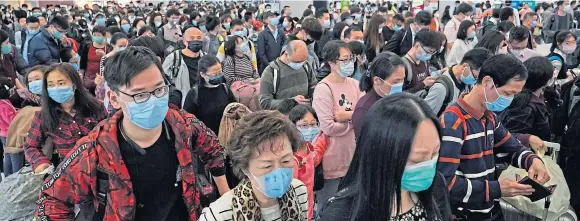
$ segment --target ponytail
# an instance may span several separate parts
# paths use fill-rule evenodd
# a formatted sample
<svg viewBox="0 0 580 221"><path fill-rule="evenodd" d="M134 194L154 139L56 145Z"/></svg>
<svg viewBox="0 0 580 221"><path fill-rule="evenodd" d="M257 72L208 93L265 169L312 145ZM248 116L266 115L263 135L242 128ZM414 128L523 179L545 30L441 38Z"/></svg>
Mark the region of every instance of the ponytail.
<svg viewBox="0 0 580 221"><path fill-rule="evenodd" d="M373 81L374 77L378 77L384 80L390 77L393 72L397 66L404 66L402 58L395 54L391 52L383 52L378 55L370 64L366 72L362 75L359 83L359 87L361 91L368 92L372 89L374 84Z"/></svg>

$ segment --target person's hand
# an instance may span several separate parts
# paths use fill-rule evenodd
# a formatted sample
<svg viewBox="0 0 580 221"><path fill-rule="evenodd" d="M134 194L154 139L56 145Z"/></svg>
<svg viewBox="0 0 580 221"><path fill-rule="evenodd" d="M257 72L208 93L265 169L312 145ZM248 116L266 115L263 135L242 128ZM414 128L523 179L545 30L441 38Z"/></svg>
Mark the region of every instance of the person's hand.
<svg viewBox="0 0 580 221"><path fill-rule="evenodd" d="M447 72L449 69L449 67L446 67L440 70L440 72L441 74Z"/></svg>
<svg viewBox="0 0 580 221"><path fill-rule="evenodd" d="M543 151L546 149L546 145L545 145L544 141L542 141L539 137L532 135L531 137L530 135L529 142L530 148L531 148L537 153L541 152L539 151Z"/></svg>
<svg viewBox="0 0 580 221"><path fill-rule="evenodd" d="M49 167L50 167L50 164L48 163L42 163L44 164L40 164L34 171L35 174L38 174L42 172Z"/></svg>
<svg viewBox="0 0 580 221"><path fill-rule="evenodd" d="M98 56L101 57L105 56L106 54L102 49L98 49L95 51Z"/></svg>
<svg viewBox="0 0 580 221"><path fill-rule="evenodd" d="M423 79L423 83L426 85L424 86L431 86L435 83L435 79L437 78L431 76L427 77L424 81Z"/></svg>
<svg viewBox="0 0 580 221"><path fill-rule="evenodd" d="M347 121L351 120L353 111L346 111L340 110L342 111L336 111L334 114L334 120L337 122L347 122Z"/></svg>
<svg viewBox="0 0 580 221"><path fill-rule="evenodd" d="M16 78L16 81L15 86L16 90L19 90L27 88L22 84L18 78Z"/></svg>
<svg viewBox="0 0 580 221"><path fill-rule="evenodd" d="M80 59L75 56L77 55L73 56L74 57L70 58L69 62L72 63L79 63L80 61L78 60Z"/></svg>
<svg viewBox="0 0 580 221"><path fill-rule="evenodd" d="M102 85L104 81L104 77L100 74L98 74L95 76L95 80L94 81L96 85Z"/></svg>
<svg viewBox="0 0 580 221"><path fill-rule="evenodd" d="M303 95L296 95L298 96L294 97L295 102L296 101L300 104L310 104L310 99L306 99Z"/></svg>
<svg viewBox="0 0 580 221"><path fill-rule="evenodd" d="M521 184L513 180L507 179L501 179L503 180L499 180L500 190L501 188L502 197L510 197L524 195L522 196L530 195L535 191L531 185Z"/></svg>
<svg viewBox="0 0 580 221"><path fill-rule="evenodd" d="M537 159L534 159L532 164L528 170L528 176L534 180L535 181L542 185L550 180L550 176L547 171L545 167L545 166L541 160L536 158Z"/></svg>

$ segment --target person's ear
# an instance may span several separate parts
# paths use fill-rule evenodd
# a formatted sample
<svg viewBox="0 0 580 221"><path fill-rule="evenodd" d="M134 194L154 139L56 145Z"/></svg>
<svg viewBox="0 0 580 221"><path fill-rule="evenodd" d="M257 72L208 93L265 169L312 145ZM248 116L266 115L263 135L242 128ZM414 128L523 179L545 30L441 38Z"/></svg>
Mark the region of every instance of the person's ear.
<svg viewBox="0 0 580 221"><path fill-rule="evenodd" d="M121 104L119 100L118 94L110 90L108 90L106 94L106 95L109 99L109 102L113 108L117 109L121 109Z"/></svg>

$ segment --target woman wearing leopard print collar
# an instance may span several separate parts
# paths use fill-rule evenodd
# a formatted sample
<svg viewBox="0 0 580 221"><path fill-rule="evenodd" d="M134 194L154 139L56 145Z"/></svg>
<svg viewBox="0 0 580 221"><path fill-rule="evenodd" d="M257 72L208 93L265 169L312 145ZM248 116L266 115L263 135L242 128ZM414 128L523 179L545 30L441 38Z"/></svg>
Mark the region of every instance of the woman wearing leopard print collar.
<svg viewBox="0 0 580 221"><path fill-rule="evenodd" d="M307 189L301 181L292 178L294 162L293 154L302 144L303 140L301 135L292 123L277 111L259 111L244 117L238 124L225 148L227 153L230 158L234 174L242 180L235 188L221 196L217 201L211 203L209 207L204 209L200 217L200 221L220 221L224 220L247 221L272 221L276 220L293 221L307 221L308 206Z"/></svg>

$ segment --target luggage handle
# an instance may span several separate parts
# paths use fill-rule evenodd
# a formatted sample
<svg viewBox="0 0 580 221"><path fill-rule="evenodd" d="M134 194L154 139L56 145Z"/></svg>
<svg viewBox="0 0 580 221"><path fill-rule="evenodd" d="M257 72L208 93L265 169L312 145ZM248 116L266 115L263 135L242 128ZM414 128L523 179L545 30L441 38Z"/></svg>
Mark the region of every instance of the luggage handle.
<svg viewBox="0 0 580 221"><path fill-rule="evenodd" d="M547 152L548 154L549 152L552 159L552 160L557 161L558 159L558 155L561 149L561 145L558 143L544 141L544 144L548 147Z"/></svg>

